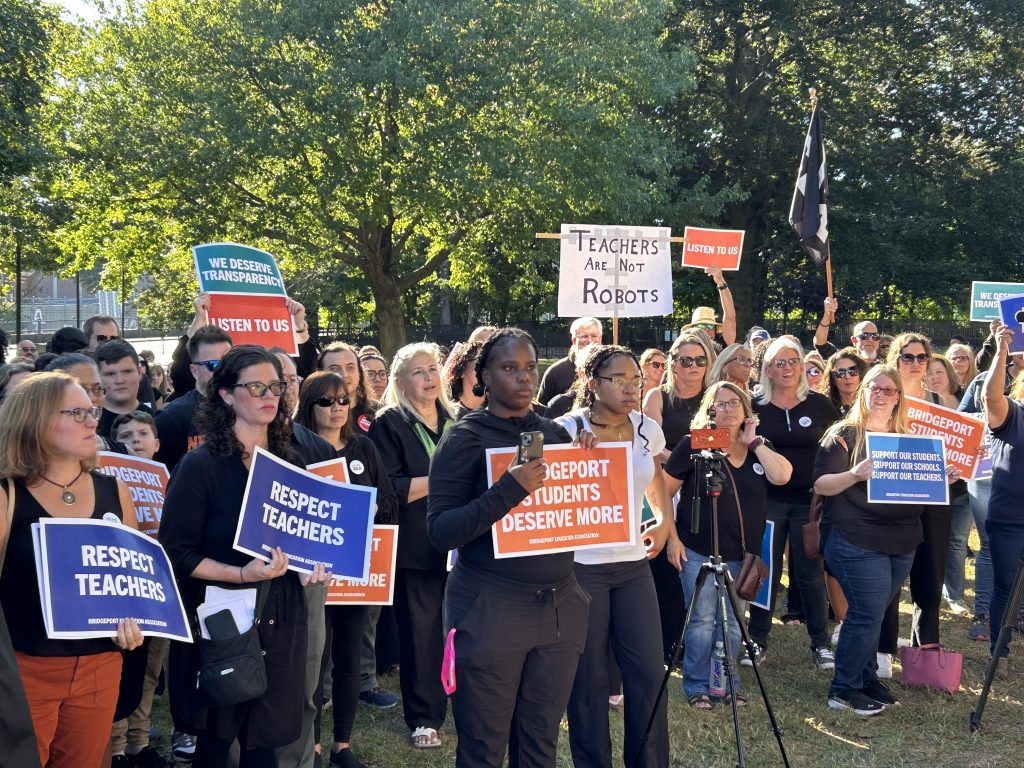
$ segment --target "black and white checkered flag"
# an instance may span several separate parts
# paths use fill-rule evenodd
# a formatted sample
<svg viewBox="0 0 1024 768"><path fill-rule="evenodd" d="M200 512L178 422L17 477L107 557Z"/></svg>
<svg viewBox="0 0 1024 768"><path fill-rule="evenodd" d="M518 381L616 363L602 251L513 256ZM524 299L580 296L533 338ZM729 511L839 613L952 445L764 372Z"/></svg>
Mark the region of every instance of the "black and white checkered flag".
<svg viewBox="0 0 1024 768"><path fill-rule="evenodd" d="M801 244L817 267L824 265L830 258L828 238L828 218L827 214L828 186L825 153L818 107L814 105L809 128L806 136L791 207L789 221L800 237Z"/></svg>

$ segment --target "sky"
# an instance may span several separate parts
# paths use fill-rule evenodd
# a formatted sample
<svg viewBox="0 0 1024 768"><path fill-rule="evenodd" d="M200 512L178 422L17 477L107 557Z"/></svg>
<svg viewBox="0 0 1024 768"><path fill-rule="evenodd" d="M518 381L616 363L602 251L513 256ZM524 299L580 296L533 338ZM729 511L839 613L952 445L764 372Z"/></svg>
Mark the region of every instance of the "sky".
<svg viewBox="0 0 1024 768"><path fill-rule="evenodd" d="M96 20L99 15L96 8L85 0L53 0L55 4L65 9L64 16L71 18L80 17L88 21Z"/></svg>

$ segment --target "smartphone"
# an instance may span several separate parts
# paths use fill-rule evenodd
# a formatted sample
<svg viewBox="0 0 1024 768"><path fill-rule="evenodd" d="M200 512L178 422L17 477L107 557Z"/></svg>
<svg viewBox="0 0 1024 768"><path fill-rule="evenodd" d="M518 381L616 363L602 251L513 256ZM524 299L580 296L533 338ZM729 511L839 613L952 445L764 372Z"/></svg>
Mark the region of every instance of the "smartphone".
<svg viewBox="0 0 1024 768"><path fill-rule="evenodd" d="M542 432L538 431L522 432L519 437L518 453L517 464L523 464L529 461L543 457L544 437Z"/></svg>
<svg viewBox="0 0 1024 768"><path fill-rule="evenodd" d="M204 621L207 631L211 640L224 640L239 636L239 631L232 614L230 610L225 609L207 616Z"/></svg>

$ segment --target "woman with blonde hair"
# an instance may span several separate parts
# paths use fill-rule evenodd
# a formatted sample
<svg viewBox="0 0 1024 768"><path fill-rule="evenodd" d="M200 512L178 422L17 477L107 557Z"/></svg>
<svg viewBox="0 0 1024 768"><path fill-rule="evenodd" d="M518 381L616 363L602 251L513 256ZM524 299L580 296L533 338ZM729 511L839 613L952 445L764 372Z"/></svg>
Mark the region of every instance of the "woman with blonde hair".
<svg viewBox="0 0 1024 768"><path fill-rule="evenodd" d="M414 343L399 348L390 367L391 377L384 395L384 404L368 434L378 448L397 495L399 532L395 582L394 611L402 640L400 648L400 681L405 720L411 732L412 745L417 748L436 748L442 744L437 732L446 717L447 702L438 671L443 657L442 605L446 580L446 554L433 547L427 535L428 474L437 443L455 418L442 377L439 346L429 343Z"/></svg>
<svg viewBox="0 0 1024 768"><path fill-rule="evenodd" d="M957 375L957 379L954 383L954 388L966 388L979 373L972 348L965 344L951 344L945 353L946 359L950 361Z"/></svg>
<svg viewBox="0 0 1024 768"><path fill-rule="evenodd" d="M898 702L892 692L878 679L877 650L887 607L896 599L911 569L916 548L922 540L923 505L870 502L866 494L873 463L866 456L866 434L872 432L907 434L907 405L900 374L892 365L878 364L869 370L849 414L826 433L814 465L814 490L826 498L821 525L824 557L848 600L848 607L836 651L835 668L827 705L834 709L852 710L863 716L873 715Z"/></svg>
<svg viewBox="0 0 1024 768"><path fill-rule="evenodd" d="M753 363L752 353L746 345L736 343L728 346L718 355L710 372L711 382L728 381L735 384L749 393L750 375Z"/></svg>
<svg viewBox="0 0 1024 768"><path fill-rule="evenodd" d="M640 405L648 392L660 386L664 378L666 357L664 352L656 348L647 348L641 355L639 359L640 368L643 378L643 387L640 397Z"/></svg>
<svg viewBox="0 0 1024 768"><path fill-rule="evenodd" d="M51 768L99 765L108 744L123 665L119 649L132 650L144 641L137 623L130 618L119 622L111 637L75 640L48 639L34 573L37 568L31 527L41 519L58 518L103 520L111 515L133 529L137 526L131 494L122 481L92 471L96 462L96 431L100 409L93 405L87 392L70 376L60 371L30 375L8 394L0 410L0 509L7 510L13 493L13 516L0 527L0 539L7 539L6 556L0 576L0 605L9 624L11 639L34 726L40 763Z"/></svg>
<svg viewBox="0 0 1024 768"><path fill-rule="evenodd" d="M665 383L645 395L642 412L662 427L666 439L667 449L664 457L684 435L689 433L689 426L701 397L711 382L710 372L716 358L704 332L682 332L674 341L668 353L668 365Z"/></svg>

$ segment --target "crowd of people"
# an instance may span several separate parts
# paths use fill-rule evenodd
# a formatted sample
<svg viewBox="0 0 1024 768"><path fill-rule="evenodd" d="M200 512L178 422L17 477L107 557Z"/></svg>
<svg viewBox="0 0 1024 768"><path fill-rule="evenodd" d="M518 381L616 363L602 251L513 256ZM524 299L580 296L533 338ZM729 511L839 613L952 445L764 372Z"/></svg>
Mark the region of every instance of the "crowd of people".
<svg viewBox="0 0 1024 768"><path fill-rule="evenodd" d="M166 758L150 744L150 717L158 688L168 696L173 723L171 757L201 768L335 765L358 768L357 706L402 707L411 749L437 749L451 702L459 766L553 766L563 715L574 766L604 768L614 763L608 712L623 713L626 766L669 766L670 737L661 682L681 640L682 692L694 710L712 710L721 696L709 673L724 649L733 664L767 664L773 619L806 627L809 668L832 674L826 706L872 716L897 703L897 691L886 684L899 648L899 606L905 581L914 609L910 645L939 644L942 601L956 614L974 610L969 637L988 641L1000 675L1007 674L1008 647L995 647L1024 539L1024 365L1010 349L1015 332L996 320L980 352L955 339L942 355L918 332L884 336L869 319L857 323L848 344L828 341L839 306L829 298L808 351L797 338L754 327L739 342L729 289L719 270L708 270L722 297L722 321L711 307L699 307L666 351L607 345L601 320L584 316L570 324L570 352L543 372L536 342L522 329L484 326L448 350L427 342L405 345L388 361L377 348L311 339L303 305L289 299L300 354L235 342L208 318L209 297L196 297L194 319L167 362L122 340L116 320L101 315L55 333L42 353L27 339L0 372L0 509L5 509L0 578L0 647L4 744L19 766L164 767ZM56 640L47 637L36 586L31 525L44 518L116 519L137 527L131 495L122 481L94 472L97 450L163 461L171 472L157 538L169 556L193 630L208 585L258 592L257 625L269 683L264 694L231 706L216 705L195 685L200 662L195 645L145 637L133 618L120 622L112 639ZM300 577L281 550L253 558L232 547L246 484L257 447L299 467L345 457L352 483L376 488L376 523L398 524L393 606L325 605L329 575L321 565ZM517 446L527 432L542 434L545 445L629 443L634 506L655 518L629 545L496 558L491 528L546 482L548 466L543 457L518 462L490 483L486 451ZM868 498L867 433L906 433L909 397L976 414L988 424L992 479L968 480L948 466L949 505L883 504ZM713 587L697 590L702 565L718 553L735 578L748 552L758 552L768 520L774 524L774 576L766 607L743 604L723 622ZM707 503L709 476L695 464L691 431L714 426L727 433L715 531ZM801 537L815 498L820 498L822 559L806 554ZM967 608L965 566L972 523L979 532L973 609ZM399 691L382 689L376 673L395 664L399 671ZM321 720L330 711L333 746L321 755ZM736 674L730 705L745 705ZM739 639L744 622L754 643L749 653ZM789 567L785 606L781 606L783 562Z"/></svg>

